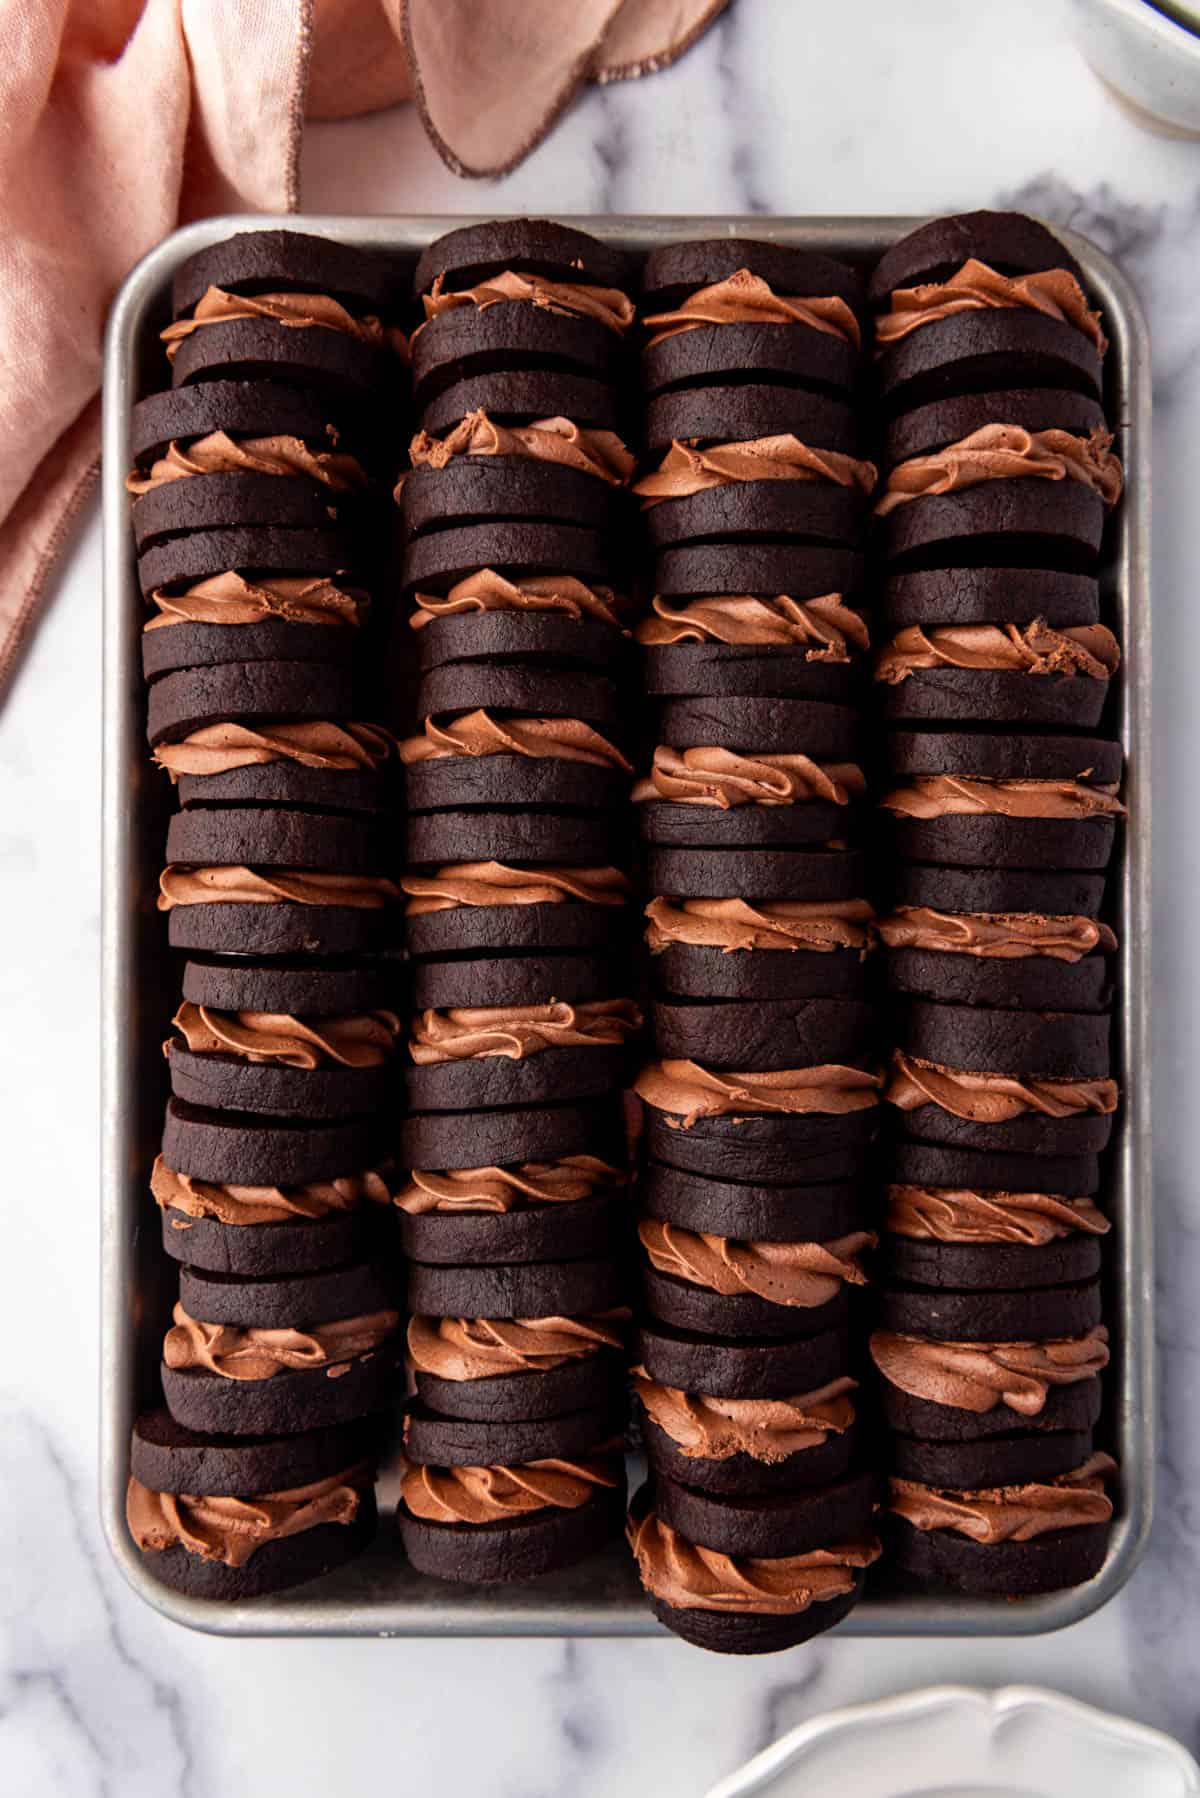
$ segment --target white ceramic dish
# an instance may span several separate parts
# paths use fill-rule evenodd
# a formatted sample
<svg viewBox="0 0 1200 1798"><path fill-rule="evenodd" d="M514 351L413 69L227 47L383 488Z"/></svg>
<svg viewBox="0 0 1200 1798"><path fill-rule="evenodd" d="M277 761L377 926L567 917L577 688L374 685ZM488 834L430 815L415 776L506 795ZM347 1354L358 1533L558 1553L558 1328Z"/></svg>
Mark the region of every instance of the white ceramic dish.
<svg viewBox="0 0 1200 1798"><path fill-rule="evenodd" d="M1099 76L1144 124L1176 134L1200 138L1200 37L1196 33L1197 8L1194 4L1171 6L1162 11L1143 0L1072 0L1076 38L1081 52Z"/></svg>
<svg viewBox="0 0 1200 1798"><path fill-rule="evenodd" d="M1015 1686L989 1692L945 1685L832 1712L803 1724L710 1790L706 1798L815 1798L815 1794L836 1793L838 1798L1199 1798L1200 1767L1180 1744L1164 1734L1045 1690Z"/></svg>

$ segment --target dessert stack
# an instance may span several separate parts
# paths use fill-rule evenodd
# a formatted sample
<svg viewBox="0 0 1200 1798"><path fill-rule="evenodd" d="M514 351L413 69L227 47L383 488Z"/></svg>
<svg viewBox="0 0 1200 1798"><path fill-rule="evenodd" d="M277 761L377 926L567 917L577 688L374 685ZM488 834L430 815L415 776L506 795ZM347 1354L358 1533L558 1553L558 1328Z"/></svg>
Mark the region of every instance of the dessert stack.
<svg viewBox="0 0 1200 1798"><path fill-rule="evenodd" d="M876 1477L858 1453L850 1323L873 1237L867 1167L879 1115L874 1013L865 989L870 920L860 829L866 787L860 764L863 532L876 470L861 458L857 393L864 298L857 273L823 255L733 239L680 244L647 257L643 299L644 474L635 484L654 556L653 600L639 625L650 740L634 795L644 852L654 1056L637 1078L644 1128L639 1198L641 1321L636 1333L634 1379L652 1478L631 1509L628 1534L652 1608L670 1629L702 1647L740 1653L771 1651L803 1640L847 1614L875 1557Z"/></svg>
<svg viewBox="0 0 1200 1798"><path fill-rule="evenodd" d="M411 339L416 433L397 493L405 541L403 583L412 604L392 666L416 661L415 731L405 739L407 932L412 976L404 1182L396 1198L410 1286L408 1349L416 1395L407 1409L399 1526L409 1560L422 1573L480 1583L528 1578L574 1562L619 1532L624 1509L626 1283L620 1257L629 1206L621 1093L640 1012L634 1003L628 902L629 732L623 506L634 460L625 443L625 337L634 316L624 255L576 230L540 222L512 221L455 230L423 253L414 280L421 317Z"/></svg>
<svg viewBox="0 0 1200 1798"><path fill-rule="evenodd" d="M1040 224L1013 214L979 213L929 223L887 251L871 280L884 476L879 500L884 608L893 634L876 661L891 773L881 812L893 909L881 922L896 1044L886 1096L897 1124L890 1150L880 1326L871 1343L891 1435L889 1545L894 1565L921 1580L1010 1597L1074 1584L1096 1573L1106 1553L1113 1461L1092 1446L1108 1349L1101 1304L1101 1159L1118 1099L1109 1059L1112 932L1103 920L1105 876L1120 815L1121 750L1104 726L1118 645L1102 619L1096 571L1106 519L1122 489L1103 409L1103 332L1070 252Z"/></svg>
<svg viewBox="0 0 1200 1798"><path fill-rule="evenodd" d="M316 238L275 231L242 234L191 257L174 279L174 320L163 333L174 385L134 407L129 487L140 583L150 610L143 638L151 753L177 790L158 902L183 961L180 1000L165 1047L172 1094L152 1182L166 1252L179 1264L179 1297L163 1348L163 1408L139 1417L133 1435L127 1518L157 1578L191 1595L239 1598L278 1589L342 1563L362 1547L375 1527L376 1416L395 1390L400 1339L395 1260L378 1238L389 1194L381 1170L387 1117L397 1109L400 1020L389 946L401 893L387 876L394 757L388 734L364 718L360 643L373 549L376 463L366 409L398 381L384 267L360 252Z"/></svg>

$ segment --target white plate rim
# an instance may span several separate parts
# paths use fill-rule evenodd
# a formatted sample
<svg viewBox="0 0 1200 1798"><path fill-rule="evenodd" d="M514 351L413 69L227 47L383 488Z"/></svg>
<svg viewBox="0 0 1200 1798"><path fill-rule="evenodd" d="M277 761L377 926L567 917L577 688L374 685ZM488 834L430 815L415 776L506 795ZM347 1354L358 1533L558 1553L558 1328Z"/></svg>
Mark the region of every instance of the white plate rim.
<svg viewBox="0 0 1200 1798"><path fill-rule="evenodd" d="M800 1768L809 1752L851 1732L882 1732L895 1722L919 1719L935 1727L938 1718L968 1709L991 1740L1012 1719L1031 1712L1090 1732L1100 1746L1105 1740L1127 1752L1141 1753L1146 1766L1178 1776L1180 1798L1200 1798L1200 1766L1179 1741L1161 1731L1044 1688L1015 1685L990 1690L947 1683L827 1712L800 1725L707 1790L706 1798L748 1798L765 1791L785 1772Z"/></svg>

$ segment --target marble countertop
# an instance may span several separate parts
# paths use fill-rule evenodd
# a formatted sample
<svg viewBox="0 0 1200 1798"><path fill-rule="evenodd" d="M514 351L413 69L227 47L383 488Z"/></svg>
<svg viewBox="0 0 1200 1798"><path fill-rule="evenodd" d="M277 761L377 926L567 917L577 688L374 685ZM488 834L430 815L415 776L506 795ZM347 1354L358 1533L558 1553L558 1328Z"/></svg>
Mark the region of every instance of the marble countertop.
<svg viewBox="0 0 1200 1798"><path fill-rule="evenodd" d="M887 8L862 0L817 9L780 0L742 0L677 68L650 81L591 91L519 171L495 185L463 184L442 168L410 112L313 130L304 158L305 206L316 211L415 211L905 213L1005 204L1028 207L1089 233L1132 275L1149 313L1155 350L1155 589L1157 1203L1164 1454L1153 1544L1129 1588L1102 1612L1067 1632L1036 1640L902 1643L827 1640L776 1659L743 1663L703 1656L676 1641L234 1642L187 1634L144 1609L109 1563L95 1514L98 1062L100 529L92 507L0 723L0 900L8 949L0 965L0 1055L7 1232L0 1268L0 1519L0 1789L16 1798L186 1798L215 1791L295 1798L388 1779L501 1798L644 1791L689 1798L793 1723L828 1707L936 1680L1044 1683L1168 1729L1200 1748L1200 1408L1200 1200L1191 1189L1200 1160L1200 1118L1189 1054L1200 1036L1200 958L1182 896L1195 888L1200 833L1180 799L1200 761L1195 675L1200 645L1200 316L1193 293L1200 264L1200 146L1149 134L1128 119L1079 58L1057 4L1024 0L991 7L927 0Z"/></svg>

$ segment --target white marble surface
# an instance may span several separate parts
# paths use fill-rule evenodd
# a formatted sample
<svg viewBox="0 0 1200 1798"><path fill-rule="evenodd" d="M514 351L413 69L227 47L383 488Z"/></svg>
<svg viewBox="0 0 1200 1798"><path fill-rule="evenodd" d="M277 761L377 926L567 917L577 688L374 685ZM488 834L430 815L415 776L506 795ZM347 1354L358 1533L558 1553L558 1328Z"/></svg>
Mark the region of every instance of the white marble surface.
<svg viewBox="0 0 1200 1798"><path fill-rule="evenodd" d="M739 0L728 17L677 69L652 81L590 93L520 171L494 186L462 184L442 169L410 114L314 131L305 159L305 203L314 210L759 211L810 213L946 210L1001 201L1029 205L1091 233L1129 268L1149 309L1156 352L1155 505L1157 1003L1157 1173L1166 1449L1153 1547L1129 1589L1104 1612L1064 1634L1034 1641L908 1644L828 1641L775 1660L737 1664L702 1656L675 1642L230 1642L189 1635L142 1609L107 1562L95 1515L99 526L90 514L0 725L0 908L6 952L0 960L0 1094L5 1236L0 1275L0 1791L12 1798L187 1798L214 1791L278 1798L348 1790L373 1778L495 1798L649 1792L691 1796L791 1723L831 1705L934 1680L1042 1682L1200 1740L1200 1519L1192 1483L1200 1481L1200 1200L1192 1190L1200 1143L1192 1062L1200 1020L1200 965L1191 918L1200 842L1192 811L1199 760L1200 370L1200 146L1148 135L1126 118L1081 62L1050 0L964 6L957 0L810 7L791 0Z"/></svg>

